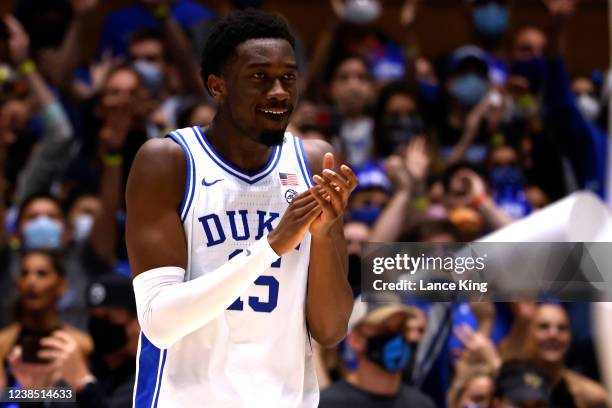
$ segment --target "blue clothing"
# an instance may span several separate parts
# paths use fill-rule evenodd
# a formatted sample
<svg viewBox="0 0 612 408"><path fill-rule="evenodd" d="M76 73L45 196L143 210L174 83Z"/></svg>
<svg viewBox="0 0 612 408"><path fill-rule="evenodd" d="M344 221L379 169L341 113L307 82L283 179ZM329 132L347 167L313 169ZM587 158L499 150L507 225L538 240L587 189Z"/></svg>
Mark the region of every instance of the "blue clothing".
<svg viewBox="0 0 612 408"><path fill-rule="evenodd" d="M546 124L570 161L580 188L590 190L605 199L606 196L607 134L597 126L586 119L576 106L574 94L571 89L570 80L564 58L550 58L546 62L546 76L544 94L544 105Z"/></svg>
<svg viewBox="0 0 612 408"><path fill-rule="evenodd" d="M152 15L146 7L139 2L135 2L134 4L117 9L108 16L104 24L102 31L99 49L99 53L106 49L112 50L114 55L126 55L128 48L130 37L137 29L148 28L156 29L160 27L159 21ZM178 0L171 6L171 13L173 17L183 28L188 29L202 20L208 19L214 17L214 12L210 9L198 3L194 0Z"/></svg>

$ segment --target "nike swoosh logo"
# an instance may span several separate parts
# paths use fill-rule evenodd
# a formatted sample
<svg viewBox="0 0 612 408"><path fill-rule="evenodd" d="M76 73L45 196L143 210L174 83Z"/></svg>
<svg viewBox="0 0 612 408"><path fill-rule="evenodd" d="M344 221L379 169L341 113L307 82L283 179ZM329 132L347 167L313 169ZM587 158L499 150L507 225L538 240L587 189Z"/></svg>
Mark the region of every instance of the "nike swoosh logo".
<svg viewBox="0 0 612 408"><path fill-rule="evenodd" d="M202 185L207 187L216 184L218 182L224 180L222 179L218 179L211 182L206 182L205 178L203 178L202 181Z"/></svg>

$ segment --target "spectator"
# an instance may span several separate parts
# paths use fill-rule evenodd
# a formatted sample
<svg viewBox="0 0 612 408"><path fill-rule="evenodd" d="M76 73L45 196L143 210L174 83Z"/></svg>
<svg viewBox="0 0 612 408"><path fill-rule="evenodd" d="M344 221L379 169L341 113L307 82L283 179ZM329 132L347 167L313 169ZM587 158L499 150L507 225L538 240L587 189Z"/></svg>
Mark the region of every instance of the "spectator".
<svg viewBox="0 0 612 408"><path fill-rule="evenodd" d="M515 361L506 363L502 366L495 385L495 397L491 408L542 408L562 406L568 408L572 405L555 405L550 398L551 391L549 381L545 374L540 370L530 364L518 361Z"/></svg>
<svg viewBox="0 0 612 408"><path fill-rule="evenodd" d="M394 82L385 86L381 91L379 96L375 114L376 124L375 137L375 151L378 157L386 157L393 153L399 154L398 148L405 147L412 138L425 135L425 131L424 124L420 116L416 94L408 83L402 82Z"/></svg>
<svg viewBox="0 0 612 408"><path fill-rule="evenodd" d="M425 396L414 388L402 384L401 371L409 365L414 353L405 337L406 320L413 314L412 309L398 304L379 305L363 303L358 299L355 304L349 324L350 328L348 343L358 356L357 369L344 380L336 382L322 392L320 402L320 408L347 407L377 407L383 404L390 406L403 406L434 407L433 403Z"/></svg>
<svg viewBox="0 0 612 408"><path fill-rule="evenodd" d="M180 128L195 126L207 127L211 123L216 111L216 105L213 100L205 97L193 97L183 101L178 108L176 113L177 127Z"/></svg>
<svg viewBox="0 0 612 408"><path fill-rule="evenodd" d="M93 343L91 337L86 333L62 321L59 313L58 302L66 290L68 285L61 259L58 254L44 250L30 250L22 257L20 275L17 280L18 298L16 304L16 321L0 331L0 389L14 384L7 376L5 369L5 363L9 357L10 374L16 382L22 386L27 386L29 372L44 373L50 368L50 364L45 362L45 357L36 353L42 346L41 339L53 331L59 329L68 334L74 339L75 351L81 359L86 360L87 356L93 351Z"/></svg>
<svg viewBox="0 0 612 408"><path fill-rule="evenodd" d="M551 402L552 406L601 407L607 406L609 402L608 395L600 384L565 367L565 359L571 340L570 323L566 312L560 305L550 304L543 304L538 307L531 324L526 344L528 356L537 366L544 370L552 381Z"/></svg>
<svg viewBox="0 0 612 408"><path fill-rule="evenodd" d="M359 167L364 165L373 154L374 123L368 112L370 105L374 102L375 92L368 65L363 58L356 56L349 56L344 58L334 67L329 86L329 91L333 112L332 127L337 137L336 143L346 158L347 162L354 167Z"/></svg>
<svg viewBox="0 0 612 408"><path fill-rule="evenodd" d="M356 173L359 180L359 185L353 193L350 200L349 207L351 220L364 222L370 226L373 225L389 201L391 196L391 183L383 170L372 164L369 164Z"/></svg>
<svg viewBox="0 0 612 408"><path fill-rule="evenodd" d="M449 408L462 408L466 407L477 408L487 408L491 406L494 390L496 375L491 369L485 366L477 366L462 375L456 375L449 390L448 400Z"/></svg>

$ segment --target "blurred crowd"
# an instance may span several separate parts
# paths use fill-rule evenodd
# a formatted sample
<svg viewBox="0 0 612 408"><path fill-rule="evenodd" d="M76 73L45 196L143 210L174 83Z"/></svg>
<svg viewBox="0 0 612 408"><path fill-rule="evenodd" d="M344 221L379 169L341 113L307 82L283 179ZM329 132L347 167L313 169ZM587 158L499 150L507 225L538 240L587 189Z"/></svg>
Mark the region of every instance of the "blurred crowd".
<svg viewBox="0 0 612 408"><path fill-rule="evenodd" d="M588 190L605 198L608 102L612 88L601 71L571 76L563 51L568 22L579 9L578 0L536 0L548 15L540 25L523 26L509 33L512 0L456 0L472 26L472 42L429 60L421 50L415 27L422 1L404 0L396 23L402 30L402 38L393 38L377 23L386 0L320 0L320 6L333 8L335 23L322 32L310 50L296 31L301 93L288 130L304 138L326 139L357 173L360 184L352 196L346 217L345 235L349 245L349 277L356 299L347 339L334 349L314 348L323 407L606 407L610 398L600 382L600 370L593 344L589 303L434 303L370 305L360 302L360 242L463 242L475 240L577 190ZM197 0L136 0L107 14L96 45L84 42L86 26L99 11L101 0L19 0L0 24L0 219L5 220L0 232L0 387L73 387L80 407L131 407L139 331L124 240L124 188L134 153L147 139L162 137L172 129L210 124L217 108L200 80L201 48L214 21L231 10L262 6L263 0L225 0L219 10ZM93 46L96 50L91 61L85 50Z"/></svg>

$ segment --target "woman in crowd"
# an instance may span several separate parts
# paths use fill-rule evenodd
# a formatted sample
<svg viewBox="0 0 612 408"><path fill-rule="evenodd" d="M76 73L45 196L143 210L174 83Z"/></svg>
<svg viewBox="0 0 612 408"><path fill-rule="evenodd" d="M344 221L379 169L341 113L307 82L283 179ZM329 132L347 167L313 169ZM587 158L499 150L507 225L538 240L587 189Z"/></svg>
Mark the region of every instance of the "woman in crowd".
<svg viewBox="0 0 612 408"><path fill-rule="evenodd" d="M58 255L52 252L41 250L33 250L28 252L22 257L20 274L17 281L17 288L19 295L16 307L16 321L0 331L0 390L15 381L24 387L33 374L40 377L42 371L52 375L51 364L38 358L37 352L40 348L39 340L50 335L54 330L61 329L73 336L76 340L83 354L87 357L93 350L93 342L89 335L61 321L57 305L68 285L61 260ZM7 361L11 371L6 371ZM49 386L54 383L50 380Z"/></svg>

